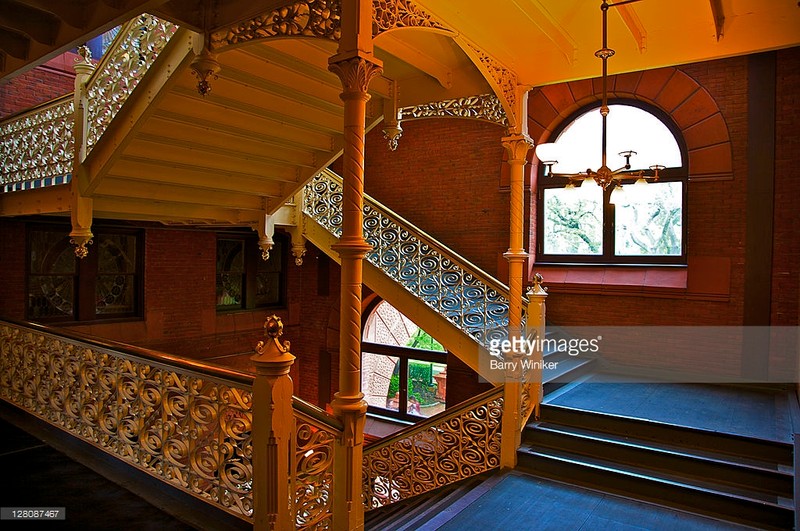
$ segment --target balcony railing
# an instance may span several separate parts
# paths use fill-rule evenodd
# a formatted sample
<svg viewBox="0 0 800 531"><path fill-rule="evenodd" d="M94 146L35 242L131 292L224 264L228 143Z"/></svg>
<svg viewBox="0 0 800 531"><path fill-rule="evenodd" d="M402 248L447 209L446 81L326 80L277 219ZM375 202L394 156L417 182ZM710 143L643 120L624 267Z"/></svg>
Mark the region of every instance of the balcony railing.
<svg viewBox="0 0 800 531"><path fill-rule="evenodd" d="M0 123L0 191L8 192L66 183L70 181L73 168L75 148L74 127L74 95L70 94ZM143 14L126 23L88 81L88 115L87 154L91 150L177 29L175 25L148 14Z"/></svg>
<svg viewBox="0 0 800 531"><path fill-rule="evenodd" d="M0 321L0 397L66 432L167 483L229 513L250 521L253 517L252 475L253 375L135 347L86 338L76 334L52 332L38 325ZM296 529L321 529L331 527L333 491L334 442L341 436L341 423L320 409L294 397L294 434L290 498Z"/></svg>

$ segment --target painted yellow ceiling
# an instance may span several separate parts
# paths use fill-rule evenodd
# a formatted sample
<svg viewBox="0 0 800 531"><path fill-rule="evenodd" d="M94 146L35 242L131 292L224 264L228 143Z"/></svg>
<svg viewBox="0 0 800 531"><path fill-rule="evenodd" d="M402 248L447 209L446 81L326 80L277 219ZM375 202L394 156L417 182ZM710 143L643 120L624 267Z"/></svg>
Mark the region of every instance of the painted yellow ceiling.
<svg viewBox="0 0 800 531"><path fill-rule="evenodd" d="M76 10L93 2L117 7L106 12L109 19L140 8L183 25L163 64L136 91L87 158L77 179L87 196L93 197L96 217L157 220L165 223L254 225L265 213L276 213L308 179L337 158L343 146L341 83L328 69L328 58L336 52L336 42L319 39L273 39L222 50L218 58L222 68L209 96L200 96L189 67L198 36L191 33L205 24L200 0L58 0L3 0L9 5L55 10L66 24L78 23ZM383 33L375 41L375 54L384 62L384 73L372 81L368 127L375 127L392 108L392 97L396 92L400 107L490 93L490 85L464 52L465 42L483 50L515 74L520 84L533 86L600 76L600 61L593 54L601 45L601 11L597 0L418 0L420 5L457 36L411 28ZM612 9L609 18L609 45L618 52L609 62L610 73L652 68L800 45L800 8L795 0L643 0ZM53 212L64 210L63 197L52 198L53 190L42 189L0 195L0 216L43 212L43 200ZM237 22L238 17L274 8L280 0L220 0L213 29ZM5 62L17 70L1 73L8 78L50 55L60 45L55 41L49 49L40 42L29 58ZM18 19L0 12L0 52L5 30L33 32ZM85 37L108 23L94 17L83 30Z"/></svg>
<svg viewBox="0 0 800 531"><path fill-rule="evenodd" d="M707 60L800 45L800 7L795 0L642 0L609 10L609 46L618 52L609 62L610 74ZM601 45L601 2L586 0L495 0L491 2L480 0L418 0L419 4L449 26L481 47L517 74L521 83L534 86L599 76L601 62L593 54ZM714 13L723 18L718 39Z"/></svg>

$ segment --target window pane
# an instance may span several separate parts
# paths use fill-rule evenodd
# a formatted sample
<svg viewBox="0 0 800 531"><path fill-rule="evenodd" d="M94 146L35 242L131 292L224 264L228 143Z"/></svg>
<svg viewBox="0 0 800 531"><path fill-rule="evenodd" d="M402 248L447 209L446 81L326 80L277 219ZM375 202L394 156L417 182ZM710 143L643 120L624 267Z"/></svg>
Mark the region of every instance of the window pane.
<svg viewBox="0 0 800 531"><path fill-rule="evenodd" d="M127 314L135 312L136 273L136 236L132 234L104 234L98 236L98 273L96 281L96 314Z"/></svg>
<svg viewBox="0 0 800 531"><path fill-rule="evenodd" d="M680 256L682 247L682 182L661 182L642 185L629 185L624 188L624 200L615 205L615 255L622 256L648 255L653 256Z"/></svg>
<svg viewBox="0 0 800 531"><path fill-rule="evenodd" d="M361 390L368 405L395 411L399 411L400 401L399 387L400 383L399 374L399 358L395 357L364 352L362 356L361 379Z"/></svg>
<svg viewBox="0 0 800 531"><path fill-rule="evenodd" d="M631 170L648 169L651 165L658 164L668 167L680 167L682 163L680 149L674 135L661 120L649 112L634 106L619 104L611 104L607 118L607 164L613 171L624 166L625 160L618 153L631 150L637 153L631 157ZM598 109L592 109L575 119L556 139L559 155L555 158L559 161L553 168L554 172L569 173L585 172L588 167L596 171L601 165L601 155L602 117Z"/></svg>
<svg viewBox="0 0 800 531"><path fill-rule="evenodd" d="M28 306L28 317L32 319L56 317L73 317L74 283L74 277L70 275L38 275L29 277Z"/></svg>
<svg viewBox="0 0 800 531"><path fill-rule="evenodd" d="M445 378L442 377L447 365L436 363L413 360L408 361L408 396L407 413L418 416L429 417L445 410Z"/></svg>
<svg viewBox="0 0 800 531"><path fill-rule="evenodd" d="M602 254L602 190L599 186L583 185L577 189L554 188L544 189L544 205L543 250L544 254L552 254L597 255Z"/></svg>
<svg viewBox="0 0 800 531"><path fill-rule="evenodd" d="M76 258L66 232L42 230L30 232L30 273L28 281L28 318L32 319L58 317L73 317L76 264Z"/></svg>
<svg viewBox="0 0 800 531"><path fill-rule="evenodd" d="M32 231L30 245L30 273L43 273L74 274L76 269L76 260L72 246L69 242L69 238L66 232L46 231Z"/></svg>
<svg viewBox="0 0 800 531"><path fill-rule="evenodd" d="M241 307L243 302L244 276L244 240L234 239L218 239L217 244L216 291L217 307Z"/></svg>

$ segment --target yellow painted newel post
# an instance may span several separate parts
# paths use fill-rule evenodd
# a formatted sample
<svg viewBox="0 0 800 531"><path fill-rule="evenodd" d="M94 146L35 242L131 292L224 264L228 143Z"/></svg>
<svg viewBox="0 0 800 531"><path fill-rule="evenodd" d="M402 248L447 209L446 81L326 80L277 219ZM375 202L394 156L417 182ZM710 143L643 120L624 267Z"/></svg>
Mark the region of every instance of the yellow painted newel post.
<svg viewBox="0 0 800 531"><path fill-rule="evenodd" d="M74 146L73 165L71 185L71 212L72 230L70 234L70 241L75 247L75 255L82 259L88 255L88 250L87 246L91 244L93 236L91 229L93 214L93 199L83 196L80 190L80 180L78 176L81 172L81 166L87 154L88 120L88 94L87 83L95 69L88 46L81 46L78 50L80 57L73 66L76 74L74 82L74 124L73 128Z"/></svg>
<svg viewBox="0 0 800 531"><path fill-rule="evenodd" d="M256 367L257 374L253 386L253 474L254 530L291 530L295 529L290 500L290 454L293 450L292 442L295 431L295 423L292 404L293 387L289 372L295 358L290 352L290 341L281 342L279 338L284 329L280 318L272 314L264 323L266 339L257 343L255 355L251 358Z"/></svg>
<svg viewBox="0 0 800 531"><path fill-rule="evenodd" d="M523 417L520 422L522 428L532 413L535 419L539 417L539 409L543 395L543 345L542 341L545 337L546 331L546 303L547 293L546 288L542 286L543 278L541 274L535 273L533 281L529 286L526 295L529 301L527 309L526 336L536 346L530 353L533 369L526 374L523 384Z"/></svg>

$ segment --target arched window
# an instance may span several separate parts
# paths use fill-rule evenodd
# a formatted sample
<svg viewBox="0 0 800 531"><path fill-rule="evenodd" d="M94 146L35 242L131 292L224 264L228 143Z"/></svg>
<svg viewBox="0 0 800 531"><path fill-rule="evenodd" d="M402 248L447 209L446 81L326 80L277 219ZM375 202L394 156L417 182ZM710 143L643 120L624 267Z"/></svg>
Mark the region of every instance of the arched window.
<svg viewBox="0 0 800 531"><path fill-rule="evenodd" d="M622 178L620 187L611 186L605 191L593 182L582 182L562 176L601 168L601 116L598 110L599 104L576 112L556 133L551 153L546 157L555 162L549 169L540 161L538 183L537 257L540 262L632 263L643 264L680 264L686 261L686 221L687 171L685 149L675 127L667 116L638 102L618 101L610 104L607 120L607 166L613 171L625 166L625 158L619 153L633 151L630 172L643 170L645 179L629 174ZM648 178L654 165L662 166L656 179Z"/></svg>
<svg viewBox="0 0 800 531"><path fill-rule="evenodd" d="M364 325L362 345L362 391L371 411L389 416L412 420L430 416L445 410L446 386L446 350L433 338L387 302L381 301L369 313Z"/></svg>

